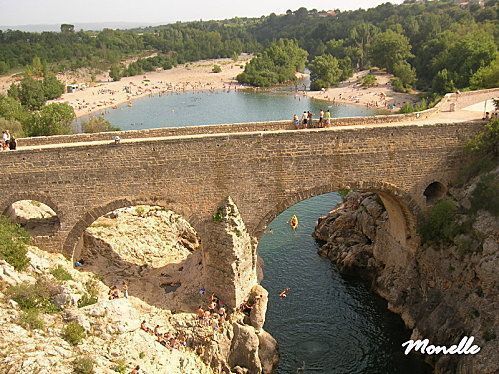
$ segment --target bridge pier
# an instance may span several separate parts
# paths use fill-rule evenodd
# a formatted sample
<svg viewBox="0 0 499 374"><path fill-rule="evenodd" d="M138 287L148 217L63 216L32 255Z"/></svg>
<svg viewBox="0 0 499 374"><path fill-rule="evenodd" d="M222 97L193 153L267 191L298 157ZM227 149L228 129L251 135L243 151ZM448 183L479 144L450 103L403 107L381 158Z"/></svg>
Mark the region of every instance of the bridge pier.
<svg viewBox="0 0 499 374"><path fill-rule="evenodd" d="M253 286L257 284L257 277L256 264L257 260L256 251L257 244L256 239L250 236L235 204L229 196L219 208L212 218L204 226L204 233L201 233L203 253L204 284L207 292L216 294L224 303L232 308L238 308L247 298Z"/></svg>

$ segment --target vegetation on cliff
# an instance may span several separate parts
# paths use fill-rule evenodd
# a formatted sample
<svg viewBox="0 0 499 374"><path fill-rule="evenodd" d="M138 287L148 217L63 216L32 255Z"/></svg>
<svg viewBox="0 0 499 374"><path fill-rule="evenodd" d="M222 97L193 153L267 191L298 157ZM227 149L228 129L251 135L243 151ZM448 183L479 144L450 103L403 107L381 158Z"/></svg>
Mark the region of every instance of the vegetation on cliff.
<svg viewBox="0 0 499 374"><path fill-rule="evenodd" d="M450 196L437 202L431 209L427 217L423 218L419 227L419 231L424 243L447 245L455 243L463 254L478 248L476 244L481 240L473 228L476 219L476 215L480 210L487 211L495 217L499 216L499 176L496 169L498 164L499 128L499 120L495 119L488 122L483 130L468 142L467 150L471 158L469 165L463 170L463 174L459 183L462 186L470 182L473 177L475 180L465 208Z"/></svg>
<svg viewBox="0 0 499 374"><path fill-rule="evenodd" d="M27 245L30 241L30 237L28 233L18 225L12 223L7 217L0 215L0 259L4 260L11 265L17 270L24 270L29 262L29 260L26 255L27 251Z"/></svg>

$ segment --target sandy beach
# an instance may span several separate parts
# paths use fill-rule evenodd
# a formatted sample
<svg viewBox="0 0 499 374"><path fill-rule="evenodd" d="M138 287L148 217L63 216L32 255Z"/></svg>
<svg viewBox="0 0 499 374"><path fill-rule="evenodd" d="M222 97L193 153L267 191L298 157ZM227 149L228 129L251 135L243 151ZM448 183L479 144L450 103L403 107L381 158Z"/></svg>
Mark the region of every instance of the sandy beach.
<svg viewBox="0 0 499 374"><path fill-rule="evenodd" d="M117 82L112 82L107 73L102 73L95 76L96 83L91 83L91 72L85 69L74 72L59 73L56 77L66 84L83 84L85 87L72 93L66 93L60 98L51 102L62 102L67 103L73 107L77 117L83 116L104 110L113 110L123 103L133 107L133 100L146 96L163 95L185 92L191 92L225 90L238 90L246 87L238 84L235 78L243 69L246 63L250 61L253 56L242 54L237 62L230 59L205 60L181 65L169 70L160 69L139 76L125 77ZM347 81L341 83L336 87L321 91L301 91L296 95L301 94L317 99L337 103L360 105L381 110L398 111L405 103L410 102L416 103L419 99L413 94L398 93L393 91L390 82L392 75L376 71L377 87L363 88L358 81L369 71L363 71L357 73ZM20 76L5 76L0 78L0 93L5 93L12 83L19 80ZM212 73L213 65L219 65L223 70L219 73ZM304 78L306 74L297 74L297 78Z"/></svg>
<svg viewBox="0 0 499 374"><path fill-rule="evenodd" d="M74 92L63 94L60 98L51 102L67 103L73 107L77 117L83 116L105 109L111 110L121 104L133 105L133 100L144 96L161 95L183 92L190 92L222 90L236 90L242 87L235 81L235 77L243 70L246 63L251 59L252 55L241 55L239 60L235 62L231 59L206 60L181 65L169 70L160 70L133 77L125 77L117 82L111 82L108 73L96 76L98 83L90 84L90 73L85 71L57 74L58 79L67 84L83 84L87 86ZM20 76L5 76L0 78L0 92L5 94L12 83L19 81ZM221 73L212 73L213 65L219 65L222 69Z"/></svg>
<svg viewBox="0 0 499 374"><path fill-rule="evenodd" d="M242 55L236 63L231 59L221 59L200 61L181 65L169 70L160 70L133 77L125 77L117 82L101 82L72 93L67 93L53 102L64 102L70 104L74 109L77 117L83 116L105 109L114 110L121 104L128 103L129 107L133 105L133 100L144 96L163 95L182 92L193 92L215 90L236 90L240 88L239 84L235 81L235 77L243 70L245 64L252 58L248 55ZM213 65L219 65L223 70L219 73L212 73ZM61 80L69 83L66 77L60 76ZM107 76L104 80L110 80Z"/></svg>
<svg viewBox="0 0 499 374"><path fill-rule="evenodd" d="M415 94L402 93L394 92L389 80L394 77L389 74L378 72L374 73L377 79L377 86L366 88L362 87L359 80L369 72L367 71L362 71L357 73L347 81L341 83L336 87L321 91L312 91L306 92L306 95L313 98L337 103L354 104L365 106L371 108L389 110L393 112L397 111L406 103L416 103L420 100Z"/></svg>

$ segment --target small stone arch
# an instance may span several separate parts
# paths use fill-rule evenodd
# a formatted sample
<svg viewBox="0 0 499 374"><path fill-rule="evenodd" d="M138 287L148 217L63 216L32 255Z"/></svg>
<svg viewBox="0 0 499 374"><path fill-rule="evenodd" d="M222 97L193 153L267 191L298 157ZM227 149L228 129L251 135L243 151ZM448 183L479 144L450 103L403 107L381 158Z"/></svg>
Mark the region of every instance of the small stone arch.
<svg viewBox="0 0 499 374"><path fill-rule="evenodd" d="M426 187L423 193L426 199L426 203L429 205L433 204L438 201L445 197L447 193L447 187L442 183L438 181L433 181Z"/></svg>
<svg viewBox="0 0 499 374"><path fill-rule="evenodd" d="M421 211L420 207L410 195L391 184L384 182L353 182L351 183L335 183L319 186L312 189L296 193L281 201L275 206L265 215L256 228L256 237L260 237L268 224L280 214L290 207L301 201L317 196L343 189L350 189L377 193L380 197L389 215L390 227L390 231L393 237L403 245L407 244L408 241L417 237L416 227L417 219Z"/></svg>
<svg viewBox="0 0 499 374"><path fill-rule="evenodd" d="M38 193L18 193L10 196L5 200L0 203L0 214L10 217L9 210L14 203L22 201L30 201L43 204L50 208L56 215L48 219L33 218L20 224L31 234L36 244L43 245L44 242L49 241L59 235L64 214L64 212L59 207L49 196Z"/></svg>
<svg viewBox="0 0 499 374"><path fill-rule="evenodd" d="M121 198L90 209L80 216L67 235L64 240L62 249L64 254L67 258L71 258L79 239L87 228L100 217L108 213L118 209L140 205L145 205L158 206L171 211L183 217L194 229L200 237L201 227L201 221L198 216L194 214L194 211L181 204L159 198Z"/></svg>
<svg viewBox="0 0 499 374"><path fill-rule="evenodd" d="M56 212L61 222L63 218L63 211L59 208L58 204L54 201L48 196L43 194L37 193L17 193L19 194L10 195L7 199L0 202L0 213L5 215L9 208L12 204L18 201L27 200L31 200L39 202L44 204L51 208L55 212Z"/></svg>

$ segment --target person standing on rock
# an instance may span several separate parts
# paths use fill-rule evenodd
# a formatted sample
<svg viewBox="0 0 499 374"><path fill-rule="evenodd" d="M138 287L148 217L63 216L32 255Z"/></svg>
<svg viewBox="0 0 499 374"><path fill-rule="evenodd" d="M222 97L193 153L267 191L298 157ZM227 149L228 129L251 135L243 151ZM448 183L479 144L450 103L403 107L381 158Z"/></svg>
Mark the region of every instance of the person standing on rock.
<svg viewBox="0 0 499 374"><path fill-rule="evenodd" d="M122 290L123 288L123 293L125 298L128 298L128 286L126 281L123 281Z"/></svg>

